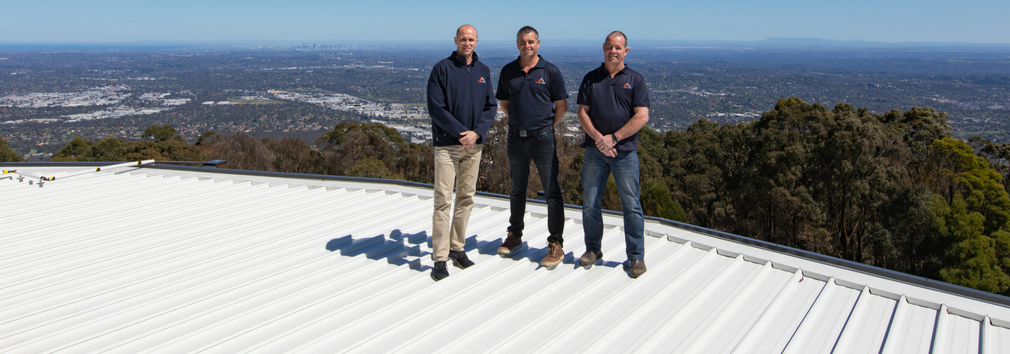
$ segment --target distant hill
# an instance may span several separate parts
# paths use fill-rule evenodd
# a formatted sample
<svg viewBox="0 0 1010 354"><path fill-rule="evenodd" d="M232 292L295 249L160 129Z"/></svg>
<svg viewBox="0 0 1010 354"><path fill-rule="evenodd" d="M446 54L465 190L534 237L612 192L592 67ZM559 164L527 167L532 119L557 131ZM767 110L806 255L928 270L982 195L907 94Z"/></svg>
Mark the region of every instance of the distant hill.
<svg viewBox="0 0 1010 354"><path fill-rule="evenodd" d="M831 40L815 38L770 38L762 41L754 42L755 44L775 46L813 46L836 47L878 47L882 48L905 47L978 47L1001 48L1010 48L1010 44L1002 43L978 43L956 42L879 42L856 40Z"/></svg>

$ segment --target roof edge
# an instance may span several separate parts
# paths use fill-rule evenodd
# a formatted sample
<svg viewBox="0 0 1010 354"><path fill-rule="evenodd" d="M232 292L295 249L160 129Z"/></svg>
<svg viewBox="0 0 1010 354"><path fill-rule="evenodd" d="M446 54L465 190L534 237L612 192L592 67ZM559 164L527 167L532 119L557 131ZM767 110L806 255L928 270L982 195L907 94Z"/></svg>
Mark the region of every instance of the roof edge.
<svg viewBox="0 0 1010 354"><path fill-rule="evenodd" d="M299 178L321 180L389 184L398 186L430 189L435 187L431 184L409 181L390 179L328 175L251 170L246 170L225 168L203 167L168 165L160 165L156 163L138 166L141 168L146 168L172 170L194 172L209 172L234 175L244 175L279 178ZM480 191L476 191L474 195L508 200L510 196L499 194ZM537 199L528 199L528 202L541 203L546 205L546 201ZM616 215L623 215L619 212L604 210L604 213ZM581 208L581 205L574 205L565 203L564 207ZM76 165L80 167L88 167L92 165Z"/></svg>
<svg viewBox="0 0 1010 354"><path fill-rule="evenodd" d="M646 220L652 220L668 226L709 236L733 242L745 244L806 259L817 262L845 268L853 271L865 273L949 293L1003 306L1010 307L1010 297L919 276L821 254L721 231L651 216L646 216Z"/></svg>

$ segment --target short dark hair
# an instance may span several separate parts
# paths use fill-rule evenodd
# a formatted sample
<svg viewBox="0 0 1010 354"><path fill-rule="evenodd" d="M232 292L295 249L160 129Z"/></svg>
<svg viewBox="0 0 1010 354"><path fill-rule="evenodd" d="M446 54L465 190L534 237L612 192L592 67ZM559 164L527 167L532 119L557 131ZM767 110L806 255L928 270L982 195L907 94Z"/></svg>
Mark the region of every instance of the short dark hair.
<svg viewBox="0 0 1010 354"><path fill-rule="evenodd" d="M520 28L518 32L517 33L517 41L522 35L530 33L534 33L537 40L539 40L539 36L538 31L534 28L530 26L525 26L521 28Z"/></svg>
<svg viewBox="0 0 1010 354"><path fill-rule="evenodd" d="M625 47L628 47L628 39L626 35L623 32L619 31L614 31L610 33L609 33L605 39L605 43L606 42L606 38L608 38L615 35L619 36L625 39Z"/></svg>

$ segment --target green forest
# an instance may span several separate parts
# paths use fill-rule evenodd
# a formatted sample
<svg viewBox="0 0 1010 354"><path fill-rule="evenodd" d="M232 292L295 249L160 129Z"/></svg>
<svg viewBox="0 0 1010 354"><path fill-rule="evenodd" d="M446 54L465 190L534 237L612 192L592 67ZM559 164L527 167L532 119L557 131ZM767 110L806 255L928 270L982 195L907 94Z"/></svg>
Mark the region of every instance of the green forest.
<svg viewBox="0 0 1010 354"><path fill-rule="evenodd" d="M946 114L928 107L878 114L842 103L832 109L793 98L779 100L774 108L752 122L721 125L701 119L684 131L657 132L647 127L640 132L642 200L646 214L679 221L1000 294L1010 295L1010 198L1007 193L1010 170L1010 144L997 144L977 137L965 141L954 139ZM206 132L194 143L186 142L171 125L147 127L142 141L126 141L111 137L98 141L76 138L56 153L50 161L127 161L136 160L187 161L228 160L228 168L396 179L432 183L433 161L430 146L406 142L396 130L381 125L344 122L325 132L311 144L296 138L257 138L242 132L224 135ZM507 122L497 120L485 139L478 190L506 195L510 187L505 149ZM559 136L560 177L567 204L581 205L581 136ZM21 157L0 138L0 161L21 161ZM603 207L613 210L621 209L615 189L609 184ZM535 173L531 175L530 198L541 188Z"/></svg>

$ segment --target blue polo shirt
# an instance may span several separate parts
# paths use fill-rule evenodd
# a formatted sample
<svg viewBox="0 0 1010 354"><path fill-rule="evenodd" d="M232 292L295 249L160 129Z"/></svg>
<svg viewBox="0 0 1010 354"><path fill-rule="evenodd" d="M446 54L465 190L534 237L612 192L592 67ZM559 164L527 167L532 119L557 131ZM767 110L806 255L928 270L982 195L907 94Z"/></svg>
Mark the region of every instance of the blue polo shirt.
<svg viewBox="0 0 1010 354"><path fill-rule="evenodd" d="M649 107L650 103L646 81L642 75L631 69L627 65L612 78L608 70L603 65L586 74L580 86L576 104L589 106L589 118L594 127L603 135L613 134L629 122L634 113L634 107ZM637 150L638 132L619 141L616 148L622 151L632 151ZM595 141L586 134L582 147L590 146L595 147Z"/></svg>
<svg viewBox="0 0 1010 354"><path fill-rule="evenodd" d="M559 69L538 55L538 62L528 73L523 71L518 58L504 66L501 70L495 98L508 101L509 129L532 130L539 129L552 125L554 118L554 106L553 102L568 98L568 94L565 88L564 80Z"/></svg>

